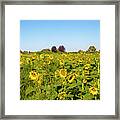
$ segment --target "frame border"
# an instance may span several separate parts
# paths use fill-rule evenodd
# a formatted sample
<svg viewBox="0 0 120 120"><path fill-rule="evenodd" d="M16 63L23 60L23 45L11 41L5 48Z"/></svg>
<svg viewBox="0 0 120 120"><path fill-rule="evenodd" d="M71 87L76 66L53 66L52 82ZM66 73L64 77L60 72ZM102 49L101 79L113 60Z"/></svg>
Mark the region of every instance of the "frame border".
<svg viewBox="0 0 120 120"><path fill-rule="evenodd" d="M0 119L118 119L120 118L119 103L119 66L119 38L119 31L120 23L119 19L120 15L120 1L118 0L112 0L106 1L108 0L96 1L79 0L75 1L74 0L56 1L58 0L52 1L49 0L45 1L2 1L1 4L1 39L0 44L1 42L0 65L0 88L1 86L0 93ZM115 115L5 115L5 5L115 5Z"/></svg>

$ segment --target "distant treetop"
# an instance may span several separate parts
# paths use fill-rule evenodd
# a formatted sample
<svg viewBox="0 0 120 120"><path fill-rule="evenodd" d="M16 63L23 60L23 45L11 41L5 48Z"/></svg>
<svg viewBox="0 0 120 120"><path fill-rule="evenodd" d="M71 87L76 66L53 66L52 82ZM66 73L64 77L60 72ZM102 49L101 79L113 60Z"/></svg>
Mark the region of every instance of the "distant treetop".
<svg viewBox="0 0 120 120"><path fill-rule="evenodd" d="M65 52L65 48L62 44L61 46L59 46L58 50L61 52Z"/></svg>
<svg viewBox="0 0 120 120"><path fill-rule="evenodd" d="M96 52L96 50L95 46L91 46L88 48L88 52L92 53Z"/></svg>
<svg viewBox="0 0 120 120"><path fill-rule="evenodd" d="M56 46L52 46L51 51L53 52L57 52L57 50Z"/></svg>

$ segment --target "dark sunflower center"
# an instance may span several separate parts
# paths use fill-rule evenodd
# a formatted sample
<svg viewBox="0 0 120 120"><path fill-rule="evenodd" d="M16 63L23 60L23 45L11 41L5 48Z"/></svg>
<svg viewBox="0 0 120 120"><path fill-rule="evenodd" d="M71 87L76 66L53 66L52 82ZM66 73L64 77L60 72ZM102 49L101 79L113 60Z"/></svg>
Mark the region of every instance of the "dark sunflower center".
<svg viewBox="0 0 120 120"><path fill-rule="evenodd" d="M93 91L96 91L95 88L92 88Z"/></svg>
<svg viewBox="0 0 120 120"><path fill-rule="evenodd" d="M64 77L65 76L65 72L66 71L62 70L61 73Z"/></svg>

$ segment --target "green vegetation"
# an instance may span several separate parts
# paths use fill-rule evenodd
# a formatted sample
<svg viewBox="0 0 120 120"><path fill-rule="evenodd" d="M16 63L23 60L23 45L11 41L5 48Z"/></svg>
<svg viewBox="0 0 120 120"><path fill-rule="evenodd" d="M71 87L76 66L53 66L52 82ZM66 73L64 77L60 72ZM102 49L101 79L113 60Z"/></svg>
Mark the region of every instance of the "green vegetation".
<svg viewBox="0 0 120 120"><path fill-rule="evenodd" d="M20 52L20 99L23 100L99 100L100 98L100 52L96 51L97 50L93 47L89 48L86 52L81 50L78 52L65 52L65 49L60 48L61 52L57 51L55 47L55 45L51 50L47 50L39 52Z"/></svg>

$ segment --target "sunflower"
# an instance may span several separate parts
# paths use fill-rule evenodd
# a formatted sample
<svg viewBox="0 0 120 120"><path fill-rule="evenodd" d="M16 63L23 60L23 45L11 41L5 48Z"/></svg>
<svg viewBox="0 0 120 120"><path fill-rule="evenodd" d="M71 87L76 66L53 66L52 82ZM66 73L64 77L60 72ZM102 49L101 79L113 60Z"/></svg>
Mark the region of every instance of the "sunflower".
<svg viewBox="0 0 120 120"><path fill-rule="evenodd" d="M68 56L66 54L62 54L61 56L62 58L66 58Z"/></svg>
<svg viewBox="0 0 120 120"><path fill-rule="evenodd" d="M60 59L59 61L61 66L62 65L64 64L64 59Z"/></svg>
<svg viewBox="0 0 120 120"><path fill-rule="evenodd" d="M55 72L55 76L56 78L59 77L60 73L59 75L59 70L56 70Z"/></svg>
<svg viewBox="0 0 120 120"><path fill-rule="evenodd" d="M38 80L39 76L39 74L37 74L34 70L30 72L29 73L29 78L32 80Z"/></svg>
<svg viewBox="0 0 120 120"><path fill-rule="evenodd" d="M30 58L26 58L27 65L28 64L30 63Z"/></svg>
<svg viewBox="0 0 120 120"><path fill-rule="evenodd" d="M20 59L24 57L22 56L24 55L20 54Z"/></svg>
<svg viewBox="0 0 120 120"><path fill-rule="evenodd" d="M53 58L52 54L51 56L50 54L49 59L52 60Z"/></svg>
<svg viewBox="0 0 120 120"><path fill-rule="evenodd" d="M66 92L61 92L58 94L58 98L61 100L65 99L66 95L67 95Z"/></svg>
<svg viewBox="0 0 120 120"><path fill-rule="evenodd" d="M36 59L36 56L32 56L32 61Z"/></svg>
<svg viewBox="0 0 120 120"><path fill-rule="evenodd" d="M77 60L80 62L78 63L82 63L82 60L81 59Z"/></svg>
<svg viewBox="0 0 120 120"><path fill-rule="evenodd" d="M49 54L45 54L44 57L45 58L50 58L50 55Z"/></svg>
<svg viewBox="0 0 120 120"><path fill-rule="evenodd" d="M36 56L38 54L34 53L33 55Z"/></svg>
<svg viewBox="0 0 120 120"><path fill-rule="evenodd" d="M44 54L41 54L40 57L40 59L43 59L44 58Z"/></svg>
<svg viewBox="0 0 120 120"><path fill-rule="evenodd" d="M89 70L89 69L91 65L90 64L86 64L84 67L85 70Z"/></svg>
<svg viewBox="0 0 120 120"><path fill-rule="evenodd" d="M68 82L71 83L75 80L76 76L76 74L74 72L72 75L71 73L68 77Z"/></svg>
<svg viewBox="0 0 120 120"><path fill-rule="evenodd" d="M62 84L65 85L68 83L66 81L62 81Z"/></svg>
<svg viewBox="0 0 120 120"><path fill-rule="evenodd" d="M75 74L77 78L78 77L80 76L80 71L79 70L75 70Z"/></svg>
<svg viewBox="0 0 120 120"><path fill-rule="evenodd" d="M94 95L97 95L98 93L97 88L93 87L90 87L89 90L90 93Z"/></svg>
<svg viewBox="0 0 120 120"><path fill-rule="evenodd" d="M60 75L60 77L65 78L67 75L67 70L65 69L60 69L59 73Z"/></svg>
<svg viewBox="0 0 120 120"><path fill-rule="evenodd" d="M83 79L83 83L87 83L87 80L85 79Z"/></svg>
<svg viewBox="0 0 120 120"><path fill-rule="evenodd" d="M23 61L20 61L20 65L24 64L23 63Z"/></svg>
<svg viewBox="0 0 120 120"><path fill-rule="evenodd" d="M43 81L43 75L41 74L39 74L39 77L37 81L39 85L41 85Z"/></svg>
<svg viewBox="0 0 120 120"><path fill-rule="evenodd" d="M50 64L50 60L51 62L50 58L45 58L44 61L44 63L49 64Z"/></svg>
<svg viewBox="0 0 120 120"><path fill-rule="evenodd" d="M89 70L83 70L82 75L85 76L90 74Z"/></svg>

